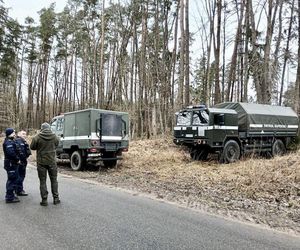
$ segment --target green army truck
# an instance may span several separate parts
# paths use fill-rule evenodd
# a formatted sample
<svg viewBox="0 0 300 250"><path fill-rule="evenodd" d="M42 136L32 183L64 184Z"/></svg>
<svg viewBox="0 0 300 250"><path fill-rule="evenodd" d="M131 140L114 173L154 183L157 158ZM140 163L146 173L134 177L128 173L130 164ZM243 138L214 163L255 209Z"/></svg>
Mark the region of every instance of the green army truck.
<svg viewBox="0 0 300 250"><path fill-rule="evenodd" d="M67 113L53 118L51 122L51 129L60 138L60 143L57 149L57 157L61 159L70 159L70 163L73 170L81 170L87 163L96 164L101 161L102 161L105 167L113 167L117 164L117 160L122 159L122 153L128 151L129 143L129 120L128 113L97 109L89 109L81 110Z"/></svg>
<svg viewBox="0 0 300 250"><path fill-rule="evenodd" d="M297 114L289 107L233 102L225 102L208 109L205 105L190 106L176 114L176 125L174 128L174 143L178 145L184 145L189 148L192 159L197 160L206 160L209 153L217 153L219 157L219 161L223 163L230 163L236 161L243 155L249 153L257 153L268 156L281 155L285 153L289 144L297 138L299 120Z"/></svg>

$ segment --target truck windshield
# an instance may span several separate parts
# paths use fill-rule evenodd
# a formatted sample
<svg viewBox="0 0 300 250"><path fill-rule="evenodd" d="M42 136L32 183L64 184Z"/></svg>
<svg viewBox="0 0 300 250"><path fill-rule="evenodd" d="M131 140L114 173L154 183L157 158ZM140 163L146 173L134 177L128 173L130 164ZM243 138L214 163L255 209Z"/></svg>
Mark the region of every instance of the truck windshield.
<svg viewBox="0 0 300 250"><path fill-rule="evenodd" d="M197 110L199 111L194 111L193 114L193 125L195 125L208 124L209 118L209 116L206 110Z"/></svg>
<svg viewBox="0 0 300 250"><path fill-rule="evenodd" d="M184 111L180 112L177 116L177 125L180 126L186 126L191 125L191 112L189 111Z"/></svg>

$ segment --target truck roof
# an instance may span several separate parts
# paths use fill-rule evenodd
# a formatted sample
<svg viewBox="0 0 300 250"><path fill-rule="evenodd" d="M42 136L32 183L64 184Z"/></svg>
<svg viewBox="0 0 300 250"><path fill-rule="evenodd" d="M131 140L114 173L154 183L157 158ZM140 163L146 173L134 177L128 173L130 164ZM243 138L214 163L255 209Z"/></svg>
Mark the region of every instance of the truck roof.
<svg viewBox="0 0 300 250"><path fill-rule="evenodd" d="M110 110L98 109L92 108L88 108L86 109L80 110L68 112L63 114L64 115L57 116L53 118L55 118L62 117L60 116L71 114L83 112L90 111L95 111L103 113L108 113L123 114L128 114L127 112L115 111Z"/></svg>
<svg viewBox="0 0 300 250"><path fill-rule="evenodd" d="M226 102L224 103L218 104L214 107L224 107L229 108L236 109L240 108L244 110L245 113L250 114L271 115L290 116L294 117L298 117L297 115L292 108L288 107L279 106L263 104L252 103L234 102Z"/></svg>
<svg viewBox="0 0 300 250"><path fill-rule="evenodd" d="M227 109L223 108L225 109L219 108L208 108L209 112L216 113L222 113L233 114L237 114L237 112L235 110L231 109Z"/></svg>
<svg viewBox="0 0 300 250"><path fill-rule="evenodd" d="M197 106L189 106L185 109L179 111L181 112L190 111L197 111L208 110L209 112L216 113L224 113L233 114L237 114L237 112L236 111L232 109L218 108L208 108L203 105L199 105Z"/></svg>

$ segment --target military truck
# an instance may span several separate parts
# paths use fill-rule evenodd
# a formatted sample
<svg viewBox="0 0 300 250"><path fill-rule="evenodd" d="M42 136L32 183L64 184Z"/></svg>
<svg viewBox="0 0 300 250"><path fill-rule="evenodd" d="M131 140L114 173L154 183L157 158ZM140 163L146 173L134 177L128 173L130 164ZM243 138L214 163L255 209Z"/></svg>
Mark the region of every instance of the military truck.
<svg viewBox="0 0 300 250"><path fill-rule="evenodd" d="M97 109L90 108L73 112L66 113L62 115L54 117L51 122L51 129L60 138L60 143L57 149L57 157L61 159L70 159L70 163L73 170L81 170L87 163L96 164L101 161L102 161L105 167L113 167L117 164L117 160L122 160L122 153L128 151L129 143L129 120L128 113Z"/></svg>
<svg viewBox="0 0 300 250"><path fill-rule="evenodd" d="M223 163L230 163L236 161L243 155L249 153L257 153L269 156L281 155L285 153L289 144L297 138L298 126L299 122L297 114L291 108L287 107L236 102L225 102L208 109L205 105L190 106L176 113L176 125L174 128L174 143L178 145L184 145L189 148L192 159L197 160L206 160L209 153L217 153L219 157L219 161Z"/></svg>

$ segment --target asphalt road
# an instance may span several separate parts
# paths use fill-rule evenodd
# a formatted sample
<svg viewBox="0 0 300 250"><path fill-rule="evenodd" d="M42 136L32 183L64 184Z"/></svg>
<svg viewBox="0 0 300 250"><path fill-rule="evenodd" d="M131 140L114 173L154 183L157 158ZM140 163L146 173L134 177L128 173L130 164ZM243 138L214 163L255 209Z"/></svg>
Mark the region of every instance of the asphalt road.
<svg viewBox="0 0 300 250"><path fill-rule="evenodd" d="M49 195L49 207L40 207L39 184L36 169L30 167L27 171L27 176L25 180L25 187L30 196L21 198L21 202L16 204L6 204L4 200L5 191L6 173L3 167L3 161L0 161L0 178L2 199L0 203L0 249L119 249L273 249L300 249L300 238L266 229L229 220L207 214L186 209L138 195L83 181L59 175L59 189L62 203L56 206L52 204L52 197Z"/></svg>

